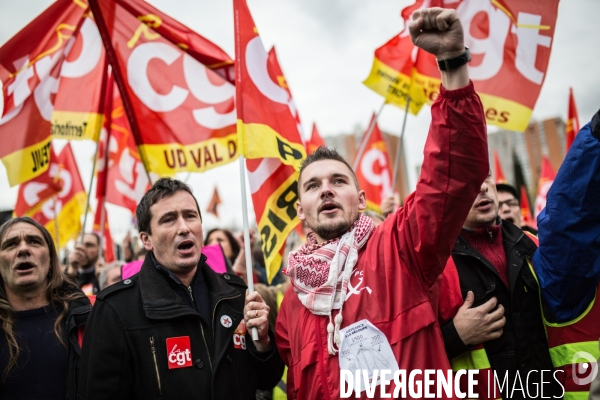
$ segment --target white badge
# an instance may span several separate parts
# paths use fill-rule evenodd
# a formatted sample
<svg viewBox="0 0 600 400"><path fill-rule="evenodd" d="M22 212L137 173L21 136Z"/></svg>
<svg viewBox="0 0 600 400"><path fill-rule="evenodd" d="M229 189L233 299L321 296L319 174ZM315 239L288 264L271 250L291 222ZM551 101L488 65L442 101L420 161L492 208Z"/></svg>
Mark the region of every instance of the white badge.
<svg viewBox="0 0 600 400"><path fill-rule="evenodd" d="M387 338L384 333L367 320L363 319L340 330L341 342L339 353L339 361L340 369L349 370L355 378L358 369L361 379L365 370L370 378L370 387L377 386L381 383L379 372L374 383L373 378L374 370L387 370L391 371L391 377L399 368ZM358 389L355 381L354 387L359 393L365 389L365 385L362 383ZM343 374L345 381L346 376Z"/></svg>
<svg viewBox="0 0 600 400"><path fill-rule="evenodd" d="M221 324L225 327L228 328L232 326L232 319L227 315L223 315L220 319Z"/></svg>

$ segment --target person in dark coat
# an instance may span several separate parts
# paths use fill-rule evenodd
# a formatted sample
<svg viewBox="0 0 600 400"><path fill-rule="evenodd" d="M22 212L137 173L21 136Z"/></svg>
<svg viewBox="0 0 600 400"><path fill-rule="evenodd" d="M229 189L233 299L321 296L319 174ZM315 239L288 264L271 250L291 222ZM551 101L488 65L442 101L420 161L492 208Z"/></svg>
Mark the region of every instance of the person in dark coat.
<svg viewBox="0 0 600 400"><path fill-rule="evenodd" d="M81 348L79 340L91 308L90 301L78 287L68 282L62 274L53 240L45 228L29 217L20 217L8 221L0 227L0 320L2 333L0 337L0 399L37 399L60 400L76 398L77 371Z"/></svg>
<svg viewBox="0 0 600 400"><path fill-rule="evenodd" d="M80 398L85 399L228 399L253 399L257 389L270 390L278 383L284 367L275 347L274 337L268 326L269 308L257 292L246 296L246 285L239 277L229 274L217 274L206 264L211 262L201 253L203 234L199 207L188 186L177 180L164 178L157 181L142 199L136 211L141 240L148 252L139 273L107 288L99 294L89 319L83 348L80 378ZM253 341L249 333L254 326L258 331L258 341Z"/></svg>

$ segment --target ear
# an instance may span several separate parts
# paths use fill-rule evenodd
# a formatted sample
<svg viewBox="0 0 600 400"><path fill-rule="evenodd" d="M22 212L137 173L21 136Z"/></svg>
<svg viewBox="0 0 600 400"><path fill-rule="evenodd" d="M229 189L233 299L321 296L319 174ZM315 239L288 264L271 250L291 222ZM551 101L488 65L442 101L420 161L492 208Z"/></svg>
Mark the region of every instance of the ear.
<svg viewBox="0 0 600 400"><path fill-rule="evenodd" d="M300 203L300 201L297 201L296 204L298 218L302 221L303 221L307 218L306 217L304 213L303 209Z"/></svg>
<svg viewBox="0 0 600 400"><path fill-rule="evenodd" d="M140 232L140 240L141 240L143 244L145 249L149 252L153 250L153 248L150 236L148 233L144 232Z"/></svg>
<svg viewBox="0 0 600 400"><path fill-rule="evenodd" d="M366 208L367 203L366 202L366 193L364 190L360 190L358 193L359 197L358 200L358 207L359 211L364 211Z"/></svg>

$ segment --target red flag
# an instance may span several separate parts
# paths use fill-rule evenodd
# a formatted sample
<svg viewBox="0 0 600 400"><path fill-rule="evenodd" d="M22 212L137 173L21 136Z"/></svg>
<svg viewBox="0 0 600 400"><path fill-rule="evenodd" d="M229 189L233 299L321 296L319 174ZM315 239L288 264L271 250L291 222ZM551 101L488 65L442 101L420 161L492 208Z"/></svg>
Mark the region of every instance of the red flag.
<svg viewBox="0 0 600 400"><path fill-rule="evenodd" d="M53 4L0 48L0 78L2 82L3 108L2 118L0 122L0 157L7 170L9 184L12 186L32 179L47 170L50 153L50 124L53 109L52 96L57 92L61 71L61 65L68 50L69 41L84 21L85 4L67 0L59 0Z"/></svg>
<svg viewBox="0 0 600 400"><path fill-rule="evenodd" d="M86 13L83 22L68 46L69 51L61 66L61 76L54 104L52 116L52 137L73 140L89 139L97 141L102 125L102 113L108 68L105 53L97 26L90 13Z"/></svg>
<svg viewBox="0 0 600 400"><path fill-rule="evenodd" d="M307 142L307 153L310 154L314 152L318 147L322 146L326 146L326 145L323 139L319 133L317 129L316 123L313 123L311 135L310 139Z"/></svg>
<svg viewBox="0 0 600 400"><path fill-rule="evenodd" d="M265 260L268 282L272 280L282 265L282 257L286 240L290 233L299 223L296 210L298 173L292 166L286 165L276 158L265 158L263 159L250 159L246 161L248 172L248 177L262 249Z"/></svg>
<svg viewBox="0 0 600 400"><path fill-rule="evenodd" d="M224 78L233 61L217 46L141 0L91 0L90 4L98 25L126 113L130 117L131 132L139 146L140 155L147 170L158 175L171 175L181 171L198 172L228 163L237 157L237 144L235 102L235 87ZM219 70L222 76L218 75L212 68ZM209 67L201 62L212 63Z"/></svg>
<svg viewBox="0 0 600 400"><path fill-rule="evenodd" d="M110 263L116 260L114 249L114 243L110 231L106 209L101 203L99 203L94 216L93 232L97 234L102 237L102 243L104 260L106 263ZM104 230L101 229L102 223L104 217Z"/></svg>
<svg viewBox="0 0 600 400"><path fill-rule="evenodd" d="M14 213L18 217L26 215L33 215L44 202L60 192L62 188L63 183L59 176L60 169L57 157L54 152L52 146L50 149L50 158L49 162L50 166L46 171L34 179L20 185L16 203Z"/></svg>
<svg viewBox="0 0 600 400"><path fill-rule="evenodd" d="M568 114L566 126L566 151L567 153L573 142L576 135L580 128L578 114L573 94L572 88L569 88L569 95Z"/></svg>
<svg viewBox="0 0 600 400"><path fill-rule="evenodd" d="M234 0L235 39L236 45L236 98L238 142L242 154L249 159L268 157L279 158L283 163L298 167L306 154L296 118L296 112L289 92L273 79L273 74L277 75L276 71L269 71L268 55L265 50L245 0Z"/></svg>
<svg viewBox="0 0 600 400"><path fill-rule="evenodd" d="M118 90L115 85L112 94L112 102L106 118L110 126L105 126L108 144L104 145L107 150L105 165L102 169L106 168L106 202L127 208L135 215L137 205L150 186L147 174L139 153L123 108L123 104Z"/></svg>
<svg viewBox="0 0 600 400"><path fill-rule="evenodd" d="M60 243L60 247L64 247L69 240L76 238L81 231L81 217L84 213L86 201L86 194L70 144L67 144L62 150L57 158L60 167L58 175L62 181L63 185L61 190L56 197L47 201L31 216L45 227L56 241L56 230L55 220L58 221L58 228Z"/></svg>
<svg viewBox="0 0 600 400"><path fill-rule="evenodd" d="M213 194L209 203L207 207L207 212L211 213L211 214L215 215L215 217L219 218L217 206L221 204L221 200L216 186L215 186Z"/></svg>
<svg viewBox="0 0 600 400"><path fill-rule="evenodd" d="M520 205L521 203L522 224L529 226L537 230L537 223L535 218L533 218L531 210L529 203L527 191L525 185L521 185L520 189L521 193L520 198L521 198Z"/></svg>
<svg viewBox="0 0 600 400"><path fill-rule="evenodd" d="M412 11L418 8L438 5L456 9L464 28L465 44L470 49L472 60L469 64L469 74L482 101L486 116L487 123L516 131L524 131L528 124L543 83L548 65L558 9L558 0L533 0L529 1L507 0L502 1L458 0L441 4L440 0L419 0L401 13L405 21L405 30L376 51L372 71L364 84L384 97L387 101L404 109L407 97L411 97L411 112L416 114L424 102L432 102L439 91L440 77L435 57L416 48L409 42L408 25Z"/></svg>
<svg viewBox="0 0 600 400"><path fill-rule="evenodd" d="M509 182L506 179L502 169L498 154L496 150L494 150L494 166L495 180L494 178L495 183L499 183L506 184Z"/></svg>
<svg viewBox="0 0 600 400"><path fill-rule="evenodd" d="M360 188L366 192L367 204L367 209L371 209L376 212L381 213L380 205L383 199L392 194L392 177L388 153L386 145L375 119L375 114L373 114L370 125L375 124L371 134L365 146L362 156L357 165L356 174ZM366 138L367 131L363 137L363 142Z"/></svg>
<svg viewBox="0 0 600 400"><path fill-rule="evenodd" d="M542 161L542 165L541 170L538 187L538 192L535 203L535 216L536 218L546 205L546 197L549 190L556 176L556 174L550 163L548 159L544 156Z"/></svg>

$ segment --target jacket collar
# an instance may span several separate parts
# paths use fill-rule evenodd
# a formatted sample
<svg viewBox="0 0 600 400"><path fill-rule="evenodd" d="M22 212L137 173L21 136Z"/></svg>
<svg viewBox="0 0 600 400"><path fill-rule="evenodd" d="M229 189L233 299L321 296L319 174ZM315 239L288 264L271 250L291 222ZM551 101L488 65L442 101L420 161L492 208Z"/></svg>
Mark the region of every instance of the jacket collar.
<svg viewBox="0 0 600 400"><path fill-rule="evenodd" d="M187 315L200 316L197 312L183 303L171 288L167 281L168 277L159 272L156 268L152 259L152 254L148 253L141 268L139 275L139 281L143 308L148 319L171 319ZM206 263L206 256L202 254L198 265L198 269L196 273L202 273L207 283L210 293L211 308L220 300L235 296L240 293L222 280Z"/></svg>

